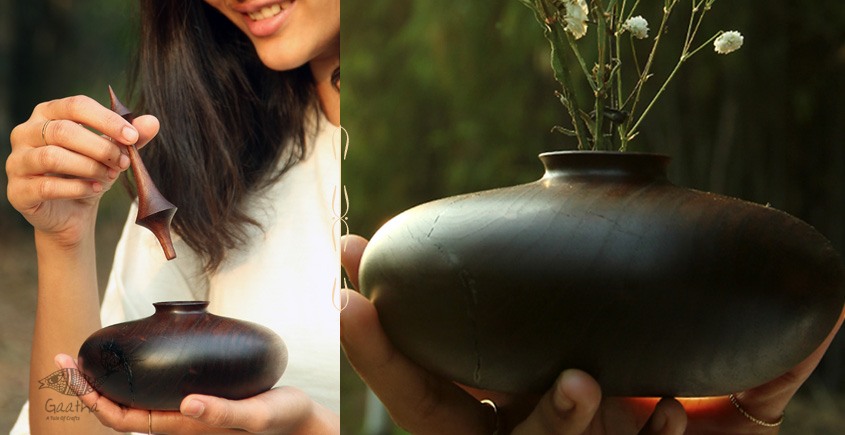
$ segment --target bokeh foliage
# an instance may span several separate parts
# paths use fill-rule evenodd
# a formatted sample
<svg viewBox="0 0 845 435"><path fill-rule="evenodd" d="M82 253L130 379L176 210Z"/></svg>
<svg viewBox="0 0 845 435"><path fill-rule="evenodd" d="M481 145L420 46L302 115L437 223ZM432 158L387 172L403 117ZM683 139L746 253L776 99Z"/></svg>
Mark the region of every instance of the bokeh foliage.
<svg viewBox="0 0 845 435"><path fill-rule="evenodd" d="M352 200L350 220L358 231L369 235L383 219L413 204L442 195L507 184L539 176L538 151L575 148L572 138L549 132L551 125L567 123L566 115L552 93L555 87L548 64L548 49L530 13L515 1L466 0L457 4L441 0L400 2L347 0L342 15L343 123L349 133L352 150L344 168ZM741 29L746 36L744 49L727 57L704 51L687 64L647 122L643 134L633 142L634 151L664 152L673 156L672 177L676 183L770 203L819 225L838 246L842 246L842 230L822 222L842 221L830 212L842 209L843 190L835 175L844 171L843 129L837 125L844 111L840 104L845 66L845 11L836 1L817 2L812 8L795 8L782 1L768 3L765 8L718 1L705 22L704 36L719 29ZM677 58L681 26L685 25L682 6L671 23L651 92ZM816 213L807 196L823 201L826 217ZM660 2L643 1L640 11L658 11Z"/></svg>

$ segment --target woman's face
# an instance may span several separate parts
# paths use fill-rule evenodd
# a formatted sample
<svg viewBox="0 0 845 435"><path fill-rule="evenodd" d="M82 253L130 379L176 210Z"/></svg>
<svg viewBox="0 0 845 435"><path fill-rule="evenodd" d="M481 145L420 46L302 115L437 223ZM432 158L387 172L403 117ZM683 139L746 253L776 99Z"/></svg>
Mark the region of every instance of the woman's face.
<svg viewBox="0 0 845 435"><path fill-rule="evenodd" d="M332 57L339 59L340 0L204 0L209 4L221 12L247 35L253 43L262 62L269 68L280 71L293 69L315 60L333 62Z"/></svg>

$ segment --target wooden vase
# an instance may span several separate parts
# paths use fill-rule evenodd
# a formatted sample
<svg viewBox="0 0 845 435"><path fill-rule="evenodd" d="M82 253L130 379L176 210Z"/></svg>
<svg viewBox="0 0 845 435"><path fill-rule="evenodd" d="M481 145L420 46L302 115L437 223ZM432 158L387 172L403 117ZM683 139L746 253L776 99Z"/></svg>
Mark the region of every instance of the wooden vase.
<svg viewBox="0 0 845 435"><path fill-rule="evenodd" d="M272 388L284 372L288 359L286 346L280 337L270 329L253 323L210 314L206 310L208 302L167 302L155 303L155 314L146 318L110 326L93 333L83 344L78 355L78 366L96 390L113 401L132 408L155 410L178 410L182 399L189 394L203 394L232 399L242 399L254 396Z"/></svg>
<svg viewBox="0 0 845 435"><path fill-rule="evenodd" d="M845 265L826 239L808 224L773 208L672 185L666 178L667 157L643 153L555 152L540 155L546 171L542 179L523 185L446 198L415 207L393 218L374 235L364 253L360 268L360 290L374 302L387 335L404 354L436 374L472 387L514 393L546 391L563 369L579 368L595 376L607 396L709 396L726 394L757 386L786 372L815 350L832 329L845 302Z"/></svg>

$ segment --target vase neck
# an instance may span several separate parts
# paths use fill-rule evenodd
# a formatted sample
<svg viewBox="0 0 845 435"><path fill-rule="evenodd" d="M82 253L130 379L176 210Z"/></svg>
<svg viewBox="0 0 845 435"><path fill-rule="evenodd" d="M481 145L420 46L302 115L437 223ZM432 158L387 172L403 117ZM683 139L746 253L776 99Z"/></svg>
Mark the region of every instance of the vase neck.
<svg viewBox="0 0 845 435"><path fill-rule="evenodd" d="M544 153L539 156L546 170L544 178L614 178L635 179L647 182L662 181L667 181L666 171L670 160L669 156L655 154L619 152L569 151L560 151Z"/></svg>
<svg viewBox="0 0 845 435"><path fill-rule="evenodd" d="M155 314L173 313L184 314L194 313L199 314L206 313L206 309L209 303L208 301L171 301L169 302L158 302L153 304L155 308Z"/></svg>

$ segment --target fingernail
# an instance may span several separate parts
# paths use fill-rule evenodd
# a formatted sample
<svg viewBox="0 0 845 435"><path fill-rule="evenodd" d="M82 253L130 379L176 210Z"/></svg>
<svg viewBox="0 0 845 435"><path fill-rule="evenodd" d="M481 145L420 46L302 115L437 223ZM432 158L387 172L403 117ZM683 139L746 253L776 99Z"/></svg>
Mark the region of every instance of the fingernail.
<svg viewBox="0 0 845 435"><path fill-rule="evenodd" d="M109 168L108 167L107 172L109 179L113 180L117 178L118 174L119 173L115 170L111 168Z"/></svg>
<svg viewBox="0 0 845 435"><path fill-rule="evenodd" d="M661 411L655 411L654 415L652 416L652 420L651 427L653 431L658 432L662 430L666 426L667 420L666 414Z"/></svg>
<svg viewBox="0 0 845 435"><path fill-rule="evenodd" d="M200 401L196 400L190 400L185 406L182 412L184 416L197 417L201 416L204 411L205 407L204 403Z"/></svg>
<svg viewBox="0 0 845 435"><path fill-rule="evenodd" d="M138 138L138 132L133 128L127 126L122 129L122 130L121 134L124 140L130 143L134 143Z"/></svg>
<svg viewBox="0 0 845 435"><path fill-rule="evenodd" d="M118 164L121 169L125 169L129 167L130 163L130 158L126 155L122 154L119 158Z"/></svg>
<svg viewBox="0 0 845 435"><path fill-rule="evenodd" d="M93 182L92 185L92 189L94 192L95 193L99 193L103 191L103 185L98 182Z"/></svg>

